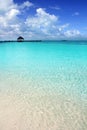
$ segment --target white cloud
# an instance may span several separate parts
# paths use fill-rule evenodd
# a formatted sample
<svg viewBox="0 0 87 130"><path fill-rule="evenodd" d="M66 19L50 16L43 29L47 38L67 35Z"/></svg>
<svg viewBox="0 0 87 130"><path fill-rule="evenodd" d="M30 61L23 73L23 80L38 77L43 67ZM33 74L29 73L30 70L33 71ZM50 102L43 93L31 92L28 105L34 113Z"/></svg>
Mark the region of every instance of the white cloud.
<svg viewBox="0 0 87 130"><path fill-rule="evenodd" d="M21 13L20 12L18 9L10 9L10 10L6 12L2 15L0 15L0 28L5 29L5 28L8 29L6 28L11 29L9 27L11 26L9 25L16 24L17 24L17 15Z"/></svg>
<svg viewBox="0 0 87 130"><path fill-rule="evenodd" d="M80 31L78 30L66 30L68 31L64 32L64 35L69 38L72 37L76 37L80 36Z"/></svg>
<svg viewBox="0 0 87 130"><path fill-rule="evenodd" d="M57 21L57 17L55 15L52 15L48 13L44 9L40 8L35 11L38 13L36 14L38 17L43 17L46 18L46 20L50 21L51 20L51 21L54 21L54 22ZM48 19L49 19L49 20Z"/></svg>
<svg viewBox="0 0 87 130"><path fill-rule="evenodd" d="M26 1L19 6L18 4L15 4L13 0L7 0L3 1L5 0L0 0L1 4L0 2L0 38L1 40L4 36L4 39L9 39L10 36L10 38L14 37L12 36L13 34L15 38L15 36L17 37L16 35L24 33L22 31L23 27L22 27L24 23L22 23L22 19L18 18L20 17L18 16L22 14L22 10L25 8L28 8L34 4L30 3L32 2ZM21 6L22 8L19 7Z"/></svg>
<svg viewBox="0 0 87 130"><path fill-rule="evenodd" d="M59 18L54 15L52 15L48 13L43 9L42 8L38 8L36 11L36 15L30 18L30 17L26 19L26 23L25 21L26 27L27 25L29 29L34 31L37 32L38 30L38 33L42 33L46 35L46 34L50 34L50 31L52 34L51 29L52 31L55 25L58 20L58 19Z"/></svg>
<svg viewBox="0 0 87 130"><path fill-rule="evenodd" d="M59 27L60 32L61 31L68 27L69 25L69 23L65 24Z"/></svg>
<svg viewBox="0 0 87 130"><path fill-rule="evenodd" d="M3 11L4 11L4 12L9 10L13 8L16 8L17 6L18 5L14 4L13 0L7 0L3 1L5 0L0 0L0 12Z"/></svg>
<svg viewBox="0 0 87 130"><path fill-rule="evenodd" d="M26 1L18 7L22 8L20 9L23 9L27 7L28 8L34 5L32 4L34 3L28 2L30 1Z"/></svg>
<svg viewBox="0 0 87 130"><path fill-rule="evenodd" d="M68 38L73 37L73 38L80 35L80 32L77 30L72 30L64 31L68 29L69 25L70 24L59 25L59 17L53 14L48 13L45 9L41 8L36 9L36 14L31 16L31 13L30 15L28 14L24 20L23 11L26 11L26 8L29 8L33 6L33 3L32 3L28 1L24 1L26 2L19 4L21 5L15 4L13 0L5 0L5 3L4 0L1 0L0 7L0 39L13 39L13 36L15 40L19 35L23 35L26 39L51 39ZM21 16L22 14L22 18Z"/></svg>
<svg viewBox="0 0 87 130"><path fill-rule="evenodd" d="M10 11L6 13L6 15L7 19L11 19L10 20L17 16L19 13L20 15L20 11L16 9L11 9Z"/></svg>
<svg viewBox="0 0 87 130"><path fill-rule="evenodd" d="M1 2L0 5L0 26L2 29L2 26L4 30L6 26L6 30L8 26L8 28L9 30L9 26L12 24L13 24L14 21L16 25L17 19L16 21L17 17L17 16L20 12L20 10L18 8L17 4L14 3L13 0L5 0L5 2L2 0L0 2Z"/></svg>

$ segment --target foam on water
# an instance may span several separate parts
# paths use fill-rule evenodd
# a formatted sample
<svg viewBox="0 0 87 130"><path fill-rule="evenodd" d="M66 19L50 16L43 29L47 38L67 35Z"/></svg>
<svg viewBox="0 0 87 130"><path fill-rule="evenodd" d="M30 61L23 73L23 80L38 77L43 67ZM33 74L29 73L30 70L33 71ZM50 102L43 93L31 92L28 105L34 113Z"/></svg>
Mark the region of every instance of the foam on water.
<svg viewBox="0 0 87 130"><path fill-rule="evenodd" d="M62 44L62 42L42 42L38 43L27 43L1 44L0 47L0 126L1 130L58 130L87 130L87 111L86 113L87 107L87 45L77 44L72 44L68 42L68 44Z"/></svg>

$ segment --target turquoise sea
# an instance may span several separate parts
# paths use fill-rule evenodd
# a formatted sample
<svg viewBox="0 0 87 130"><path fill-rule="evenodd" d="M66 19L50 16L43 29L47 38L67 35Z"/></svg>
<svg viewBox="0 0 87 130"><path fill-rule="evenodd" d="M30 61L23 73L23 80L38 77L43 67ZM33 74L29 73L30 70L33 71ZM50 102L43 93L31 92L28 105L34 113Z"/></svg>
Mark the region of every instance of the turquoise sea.
<svg viewBox="0 0 87 130"><path fill-rule="evenodd" d="M0 129L3 130L87 130L87 42L85 41L59 41L46 41L42 42L15 42L1 43L0 46Z"/></svg>

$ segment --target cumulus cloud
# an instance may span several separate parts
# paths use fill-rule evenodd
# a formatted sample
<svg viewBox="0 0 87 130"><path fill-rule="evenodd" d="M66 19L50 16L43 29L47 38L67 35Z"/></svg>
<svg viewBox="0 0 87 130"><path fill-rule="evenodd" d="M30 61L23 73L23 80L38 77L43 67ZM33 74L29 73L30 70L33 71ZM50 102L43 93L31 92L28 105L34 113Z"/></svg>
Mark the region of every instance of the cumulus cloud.
<svg viewBox="0 0 87 130"><path fill-rule="evenodd" d="M1 11L4 12L14 8L17 8L17 4L14 3L13 0L4 0L6 1L0 0L0 13Z"/></svg>
<svg viewBox="0 0 87 130"><path fill-rule="evenodd" d="M18 7L22 8L20 9L23 9L27 7L28 8L34 5L32 4L34 3L28 2L30 1L26 1Z"/></svg>
<svg viewBox="0 0 87 130"><path fill-rule="evenodd" d="M34 6L34 4L28 1L26 1L22 3L19 5L13 2L15 1L11 0L5 0L5 2L2 0L1 0L0 7L0 39L13 39L13 36L15 40L19 35L23 35L26 39L56 39L63 38L67 37L67 38L71 37L75 37L80 35L80 32L77 30L72 30L64 31L68 28L69 24L67 23L66 23L63 25L59 25L59 17L53 14L51 14L44 9L42 8L37 8L35 14L31 16L32 15L28 13L28 17L27 15L25 19L22 13L22 12L27 10L26 9L26 8L30 9L29 8ZM58 9L57 7L56 9ZM22 14L22 18L21 16Z"/></svg>
<svg viewBox="0 0 87 130"><path fill-rule="evenodd" d="M33 17L31 17L27 18L25 24L32 30L40 29L38 30L39 32L39 30L43 32L43 31L47 32L45 31L49 31L49 29L53 28L53 25L57 22L58 18L54 15L52 15L48 13L43 9L42 8L38 8L36 11L36 15Z"/></svg>
<svg viewBox="0 0 87 130"><path fill-rule="evenodd" d="M32 6L34 4L30 3L32 2L26 1L19 6L18 4L14 3L14 1L12 0L5 0L5 2L2 0L0 2L1 2L0 5L0 39L9 39L9 36L11 40L13 34L14 38L16 36L17 38L17 35L22 34L22 32L21 28L23 29L22 25L23 27L22 19L20 19L19 15L23 14L22 13L22 11L24 8L28 8Z"/></svg>
<svg viewBox="0 0 87 130"><path fill-rule="evenodd" d="M6 27L10 25L11 23L12 25L14 20L16 22L17 15L20 14L20 10L18 9L17 4L14 3L13 0L5 0L5 2L2 0L0 2L1 2L0 5L0 27Z"/></svg>
<svg viewBox="0 0 87 130"><path fill-rule="evenodd" d="M10 19L12 19L19 14L20 14L20 11L16 9L11 9L10 11L6 13L7 20L8 19L12 20Z"/></svg>
<svg viewBox="0 0 87 130"><path fill-rule="evenodd" d="M78 30L66 30L68 31L64 32L65 36L69 38L73 37L77 37L80 36L80 31Z"/></svg>
<svg viewBox="0 0 87 130"><path fill-rule="evenodd" d="M62 25L59 27L59 30L61 31L68 27L69 25L69 23Z"/></svg>

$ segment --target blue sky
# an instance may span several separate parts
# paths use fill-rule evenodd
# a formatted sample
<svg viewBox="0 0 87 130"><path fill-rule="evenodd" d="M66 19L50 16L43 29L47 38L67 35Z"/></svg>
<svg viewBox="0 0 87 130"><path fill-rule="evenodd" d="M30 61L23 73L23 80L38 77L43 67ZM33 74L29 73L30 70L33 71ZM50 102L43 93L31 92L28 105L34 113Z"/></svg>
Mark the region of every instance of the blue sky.
<svg viewBox="0 0 87 130"><path fill-rule="evenodd" d="M47 39L51 40L70 39L87 39L87 1L85 0L41 0L29 0L31 1L25 0L5 0L5 2L2 0L1 0L0 9L0 39L15 39L19 36L21 35L24 36L25 39Z"/></svg>

